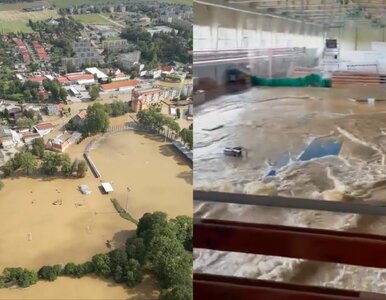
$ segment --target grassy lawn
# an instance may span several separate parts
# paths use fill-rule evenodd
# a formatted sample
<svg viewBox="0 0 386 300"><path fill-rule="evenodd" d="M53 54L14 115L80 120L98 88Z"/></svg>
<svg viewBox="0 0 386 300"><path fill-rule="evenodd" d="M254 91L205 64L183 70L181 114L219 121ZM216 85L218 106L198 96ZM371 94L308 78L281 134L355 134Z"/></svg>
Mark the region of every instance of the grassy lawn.
<svg viewBox="0 0 386 300"><path fill-rule="evenodd" d="M25 12L14 10L7 11L0 11L0 32L8 33L11 32L32 32L32 29L29 27L28 22L29 19L36 21L37 20L42 20L50 18L51 16L56 17L58 13L54 10L50 10L41 12Z"/></svg>
<svg viewBox="0 0 386 300"><path fill-rule="evenodd" d="M30 33L34 31L30 28L27 20L20 20L18 21L1 21L0 24L0 32L2 33L17 32L21 32Z"/></svg>
<svg viewBox="0 0 386 300"><path fill-rule="evenodd" d="M111 25L111 22L110 22L104 18L97 14L86 14L82 15L73 15L73 18L78 21L79 21L83 24L98 24Z"/></svg>

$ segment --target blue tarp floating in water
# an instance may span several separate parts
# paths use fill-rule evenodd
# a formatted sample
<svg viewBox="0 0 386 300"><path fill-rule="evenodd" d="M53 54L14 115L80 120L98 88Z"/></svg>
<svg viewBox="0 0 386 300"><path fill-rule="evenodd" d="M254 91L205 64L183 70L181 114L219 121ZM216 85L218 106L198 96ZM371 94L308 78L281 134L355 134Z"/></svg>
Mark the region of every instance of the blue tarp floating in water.
<svg viewBox="0 0 386 300"><path fill-rule="evenodd" d="M270 170L267 174L266 177L273 177L277 175L277 173L275 169Z"/></svg>
<svg viewBox="0 0 386 300"><path fill-rule="evenodd" d="M307 161L314 158L319 158L332 155L338 155L340 152L342 144L338 140L330 138L317 138L319 139L314 139L308 146L301 156L299 158L300 161Z"/></svg>
<svg viewBox="0 0 386 300"><path fill-rule="evenodd" d="M307 161L315 158L319 158L327 156L335 155L339 155L341 149L342 143L336 139L330 138L316 138L309 144L305 150L298 159L298 161ZM265 177L273 177L277 176L277 169L285 166L289 164L291 159L290 153L284 153L277 158L271 165L273 168L269 170Z"/></svg>

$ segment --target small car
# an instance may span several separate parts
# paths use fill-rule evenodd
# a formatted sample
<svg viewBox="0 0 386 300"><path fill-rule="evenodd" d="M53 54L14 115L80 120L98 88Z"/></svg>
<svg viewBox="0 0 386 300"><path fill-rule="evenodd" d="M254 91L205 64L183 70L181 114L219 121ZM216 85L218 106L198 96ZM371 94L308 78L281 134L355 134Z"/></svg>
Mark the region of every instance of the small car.
<svg viewBox="0 0 386 300"><path fill-rule="evenodd" d="M224 155L226 156L241 157L242 155L242 147L225 147L224 150Z"/></svg>

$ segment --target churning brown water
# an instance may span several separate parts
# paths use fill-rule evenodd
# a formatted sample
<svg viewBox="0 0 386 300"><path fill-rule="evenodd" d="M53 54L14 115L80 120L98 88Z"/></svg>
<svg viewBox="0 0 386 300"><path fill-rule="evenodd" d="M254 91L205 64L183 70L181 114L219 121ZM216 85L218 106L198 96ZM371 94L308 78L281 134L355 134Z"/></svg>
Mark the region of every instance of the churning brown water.
<svg viewBox="0 0 386 300"><path fill-rule="evenodd" d="M385 98L382 88L357 88L255 88L240 94L224 96L198 107L195 113L194 189L254 194L323 199L327 201L365 201L374 200L384 201L386 172L385 164L386 146L386 102L378 101L373 108L366 103L355 102L349 99ZM385 292L386 274L384 270L254 255L196 250L194 264L196 271L304 283L370 291ZM383 234L386 230L386 218L324 212L222 204L213 204L197 202L195 206L195 214L202 217L259 222ZM249 155L241 159L223 156L223 147L243 146ZM311 143L319 139L333 140L334 151L329 151L323 143L315 148ZM277 176L266 176L273 168ZM339 153L333 153L337 148Z"/></svg>

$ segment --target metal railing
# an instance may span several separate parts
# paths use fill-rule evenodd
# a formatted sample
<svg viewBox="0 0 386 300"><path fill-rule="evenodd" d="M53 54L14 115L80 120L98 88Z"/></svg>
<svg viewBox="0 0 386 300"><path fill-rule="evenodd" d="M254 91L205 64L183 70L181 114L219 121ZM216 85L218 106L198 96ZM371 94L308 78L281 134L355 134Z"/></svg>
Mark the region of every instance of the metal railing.
<svg viewBox="0 0 386 300"><path fill-rule="evenodd" d="M350 232L276 225L261 224L207 219L194 219L194 247L222 251L259 254L311 260L325 262L338 263L380 268L386 268L386 236ZM194 299L212 299L242 300L263 299L310 300L325 300L386 299L386 295L348 290L303 285L273 281L195 273L193 279ZM366 204L362 203L348 203L318 200L224 193L199 191L194 191L192 198L196 201L215 202L290 208L307 209L349 213L355 213L377 215L386 215L386 207L379 203Z"/></svg>
<svg viewBox="0 0 386 300"><path fill-rule="evenodd" d="M305 48L272 48L268 49L243 49L221 50L206 50L194 51L193 54L194 64L196 65L217 64L221 63L240 62L246 62L250 61L255 60L267 59L271 57L290 57L297 56L305 54Z"/></svg>

